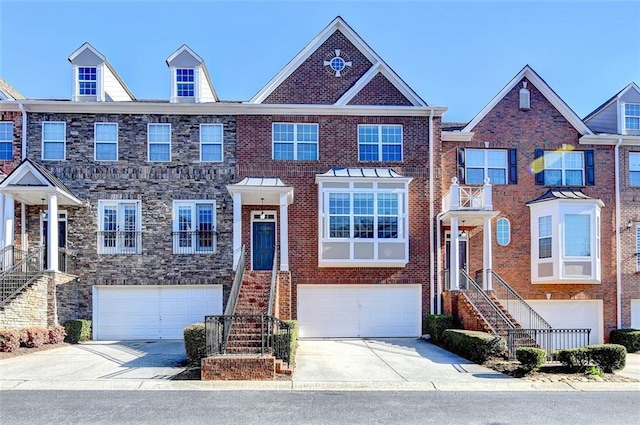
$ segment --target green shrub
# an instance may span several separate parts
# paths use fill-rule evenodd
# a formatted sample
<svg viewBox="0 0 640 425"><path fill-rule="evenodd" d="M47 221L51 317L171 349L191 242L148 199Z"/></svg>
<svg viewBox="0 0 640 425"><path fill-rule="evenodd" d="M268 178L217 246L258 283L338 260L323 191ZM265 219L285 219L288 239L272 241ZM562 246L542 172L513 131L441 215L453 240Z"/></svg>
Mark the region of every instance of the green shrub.
<svg viewBox="0 0 640 425"><path fill-rule="evenodd" d="M199 365L202 358L206 357L206 344L205 323L194 323L184 328L183 332L186 356L189 363Z"/></svg>
<svg viewBox="0 0 640 425"><path fill-rule="evenodd" d="M558 350L555 354L555 358L569 368L573 368L577 367L582 368L587 366L590 362L588 349L584 348L574 348L568 349Z"/></svg>
<svg viewBox="0 0 640 425"><path fill-rule="evenodd" d="M443 346L447 349L467 359L477 363L482 363L491 357L502 356L506 350L506 343L504 339L499 336L477 331L459 330L453 330L449 329L444 331L443 340Z"/></svg>
<svg viewBox="0 0 640 425"><path fill-rule="evenodd" d="M17 349L20 345L20 334L17 330L11 329L0 329L0 352L11 352Z"/></svg>
<svg viewBox="0 0 640 425"><path fill-rule="evenodd" d="M47 328L37 327L31 327L20 330L20 344L25 347L30 348L36 348L48 343L49 341L49 336Z"/></svg>
<svg viewBox="0 0 640 425"><path fill-rule="evenodd" d="M537 370L546 360L546 351L542 349L538 348L530 347L520 347L516 349L516 356L517 360L521 363L521 368L527 372Z"/></svg>
<svg viewBox="0 0 640 425"><path fill-rule="evenodd" d="M64 327L65 326L56 326L48 329L48 343L51 344L56 344L61 342L64 341L66 335L66 331Z"/></svg>
<svg viewBox="0 0 640 425"><path fill-rule="evenodd" d="M298 340L298 322L294 320L284 321L291 325L290 340L289 339L290 354L290 358L289 363L292 364L294 363Z"/></svg>
<svg viewBox="0 0 640 425"><path fill-rule="evenodd" d="M640 330L636 329L619 329L611 331L610 336L610 342L613 344L617 344L625 346L628 352L635 352L640 351Z"/></svg>
<svg viewBox="0 0 640 425"><path fill-rule="evenodd" d="M590 360L604 372L607 373L612 373L614 369L621 369L625 368L627 351L624 346L617 344L600 344L596 345L592 345L585 347L588 351Z"/></svg>
<svg viewBox="0 0 640 425"><path fill-rule="evenodd" d="M70 320L64 323L64 327L66 332L66 336L65 341L71 343L75 344L81 341L86 341L91 340L92 336L91 332L91 328L92 322L89 320L77 319L79 320Z"/></svg>
<svg viewBox="0 0 640 425"><path fill-rule="evenodd" d="M424 319L423 328L426 333L430 335L433 342L437 344L441 344L443 340L443 334L446 329L458 329L459 327L453 315L443 314L441 315L429 315Z"/></svg>

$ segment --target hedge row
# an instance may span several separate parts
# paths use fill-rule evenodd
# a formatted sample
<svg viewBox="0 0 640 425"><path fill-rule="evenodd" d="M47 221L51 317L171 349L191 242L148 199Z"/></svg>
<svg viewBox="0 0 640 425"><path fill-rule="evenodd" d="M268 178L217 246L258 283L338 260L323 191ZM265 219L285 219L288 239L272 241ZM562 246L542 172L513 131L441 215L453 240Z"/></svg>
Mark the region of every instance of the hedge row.
<svg viewBox="0 0 640 425"><path fill-rule="evenodd" d="M92 323L90 320L85 320L79 319L77 320L71 320L67 321L64 325L66 332L66 336L65 341L71 343L75 344L82 341L87 341L92 339L92 335L91 331Z"/></svg>
<svg viewBox="0 0 640 425"><path fill-rule="evenodd" d="M483 363L489 358L503 355L507 348L505 340L501 337L483 332L464 330L458 330L446 329L443 334L443 346L448 350L476 363Z"/></svg>
<svg viewBox="0 0 640 425"><path fill-rule="evenodd" d="M580 348L576 348L563 350L559 350L556 354L556 359L561 362L566 366L571 367L584 367L590 364L594 364L604 372L608 373L612 373L614 369L623 369L626 364L627 349L622 345L616 344L597 344Z"/></svg>
<svg viewBox="0 0 640 425"><path fill-rule="evenodd" d="M640 330L636 329L620 329L611 331L610 336L610 342L614 344L624 345L628 352L635 352L640 351Z"/></svg>
<svg viewBox="0 0 640 425"><path fill-rule="evenodd" d="M453 315L445 314L439 315L429 315L424 319L423 328L426 333L430 335L432 341L436 344L442 344L444 331L448 329L459 329L460 327Z"/></svg>
<svg viewBox="0 0 640 425"><path fill-rule="evenodd" d="M64 326L56 326L51 328L39 327L31 327L19 330L9 329L0 329L0 351L5 352L11 352L22 346L29 348L36 348L46 344L55 344L61 342L66 334Z"/></svg>
<svg viewBox="0 0 640 425"><path fill-rule="evenodd" d="M521 369L527 372L534 371L544 364L546 360L546 351L543 349L531 347L518 347L516 350L516 356L517 360L521 363Z"/></svg>

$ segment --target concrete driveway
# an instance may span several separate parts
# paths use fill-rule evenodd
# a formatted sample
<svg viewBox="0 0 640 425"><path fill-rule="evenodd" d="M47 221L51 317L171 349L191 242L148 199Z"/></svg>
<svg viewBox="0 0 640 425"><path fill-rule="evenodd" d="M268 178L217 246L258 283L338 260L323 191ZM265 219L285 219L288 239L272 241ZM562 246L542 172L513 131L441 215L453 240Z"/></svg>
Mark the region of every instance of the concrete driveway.
<svg viewBox="0 0 640 425"><path fill-rule="evenodd" d="M300 340L296 357L296 368L293 378L295 388L303 389L308 386L321 387L385 387L391 389L423 389L427 387L442 389L462 388L471 385L479 389L483 388L487 389L516 383L520 381L490 369L480 366L420 339L410 338L358 339Z"/></svg>
<svg viewBox="0 0 640 425"><path fill-rule="evenodd" d="M168 380L185 369L180 366L186 359L183 340L168 340L140 341L93 341L51 350L47 350L0 361L0 389L12 388L18 385L22 388L29 388L30 383L48 384L59 389L74 389L82 383L99 381L108 386L110 382L119 387L127 387L127 381L134 388L142 380Z"/></svg>

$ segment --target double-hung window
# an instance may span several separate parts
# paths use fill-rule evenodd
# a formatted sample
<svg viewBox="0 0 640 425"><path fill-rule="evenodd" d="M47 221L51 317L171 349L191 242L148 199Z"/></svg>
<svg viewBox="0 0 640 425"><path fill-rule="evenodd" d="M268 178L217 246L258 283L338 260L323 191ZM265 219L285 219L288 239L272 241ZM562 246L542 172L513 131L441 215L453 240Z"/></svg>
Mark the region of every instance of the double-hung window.
<svg viewBox="0 0 640 425"><path fill-rule="evenodd" d="M360 161L402 161L403 157L403 129L402 125L358 125L358 148Z"/></svg>
<svg viewBox="0 0 640 425"><path fill-rule="evenodd" d="M200 160L203 162L221 162L223 159L223 124L200 124Z"/></svg>
<svg viewBox="0 0 640 425"><path fill-rule="evenodd" d="M148 124L148 160L152 162L166 162L171 161L171 124Z"/></svg>
<svg viewBox="0 0 640 425"><path fill-rule="evenodd" d="M173 244L173 250L174 254L187 254L210 253L215 252L216 242L216 208L215 201L209 200L199 200L195 201L174 201Z"/></svg>
<svg viewBox="0 0 640 425"><path fill-rule="evenodd" d="M117 123L94 123L94 130L95 156L95 161L118 161L118 127Z"/></svg>
<svg viewBox="0 0 640 425"><path fill-rule="evenodd" d="M13 123L9 122L0 122L0 160L9 160L13 159Z"/></svg>
<svg viewBox="0 0 640 425"><path fill-rule="evenodd" d="M630 186L640 186L640 152L629 152L629 182Z"/></svg>
<svg viewBox="0 0 640 425"><path fill-rule="evenodd" d="M538 218L538 258L543 259L552 257L552 216L543 216Z"/></svg>
<svg viewBox="0 0 640 425"><path fill-rule="evenodd" d="M398 239L399 210L399 195L395 193L329 193L329 238L379 239Z"/></svg>
<svg viewBox="0 0 640 425"><path fill-rule="evenodd" d="M465 149L466 179L466 184L483 184L486 177L489 177L491 184L507 184L507 179L508 163L506 150L492 149Z"/></svg>
<svg viewBox="0 0 640 425"><path fill-rule="evenodd" d="M625 106L625 130L640 130L640 104L632 103L626 103Z"/></svg>
<svg viewBox="0 0 640 425"><path fill-rule="evenodd" d="M78 94L80 95L95 96L97 93L97 67L78 67Z"/></svg>
<svg viewBox="0 0 640 425"><path fill-rule="evenodd" d="M98 254L140 254L142 242L141 223L141 202L136 200L121 201L102 200L98 201L99 209Z"/></svg>
<svg viewBox="0 0 640 425"><path fill-rule="evenodd" d="M536 149L535 154L535 160L532 169L535 173L536 185L563 186L593 186L595 183L595 169L594 150L576 151L566 150L544 151L541 149Z"/></svg>
<svg viewBox="0 0 640 425"><path fill-rule="evenodd" d="M194 97L195 93L195 77L193 68L176 68L176 93L178 97Z"/></svg>
<svg viewBox="0 0 640 425"><path fill-rule="evenodd" d="M278 160L307 160L312 161L318 159L318 124L286 123L273 123L272 129L273 147L273 159Z"/></svg>
<svg viewBox="0 0 640 425"><path fill-rule="evenodd" d="M43 122L42 127L42 160L65 160L66 154L66 122Z"/></svg>

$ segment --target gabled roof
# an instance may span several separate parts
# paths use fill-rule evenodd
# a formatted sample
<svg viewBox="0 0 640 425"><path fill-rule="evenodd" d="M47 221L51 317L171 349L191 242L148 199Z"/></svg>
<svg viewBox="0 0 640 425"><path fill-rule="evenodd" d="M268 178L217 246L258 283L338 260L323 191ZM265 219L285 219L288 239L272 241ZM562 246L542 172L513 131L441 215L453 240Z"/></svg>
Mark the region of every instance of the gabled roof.
<svg viewBox="0 0 640 425"><path fill-rule="evenodd" d="M196 53L190 47L185 44L183 44L166 59L167 66L171 66L171 62L180 55L185 52L194 58L193 59L200 63L201 67L212 94L216 102L220 100L219 99L210 78L204 59L202 58Z"/></svg>
<svg viewBox="0 0 640 425"><path fill-rule="evenodd" d="M541 93L563 116L581 135L593 134L589 128L575 113L550 87L529 65L526 65L476 116L464 127L463 132L471 132L480 121L519 83L525 78L538 89Z"/></svg>
<svg viewBox="0 0 640 425"><path fill-rule="evenodd" d="M26 98L20 93L5 80L0 77L0 100L21 100Z"/></svg>
<svg viewBox="0 0 640 425"><path fill-rule="evenodd" d="M56 176L43 166L29 159L25 159L12 171L4 178L0 184L0 193L6 193L13 194L16 199L28 205L37 205L41 203L41 197L46 193L55 193L59 198L59 205L82 205L82 203Z"/></svg>
<svg viewBox="0 0 640 425"><path fill-rule="evenodd" d="M599 113L625 94L628 90L634 90L640 94L640 87L634 82L632 82L626 86L621 90L598 107L593 111L583 118L583 121L587 121Z"/></svg>
<svg viewBox="0 0 640 425"><path fill-rule="evenodd" d="M427 106L426 102L419 97L371 48L341 17L339 15L308 44L256 94L250 99L249 103L261 103L277 88L332 35L338 30L374 65L361 79L367 81L359 81L355 84L362 89L378 72L382 72L415 106ZM336 104L346 104L358 91L349 90Z"/></svg>
<svg viewBox="0 0 640 425"><path fill-rule="evenodd" d="M69 62L73 63L74 61L79 55L88 50L98 57L105 65L113 75L122 88L132 100L135 100L135 96L133 94L129 89L113 67L104 55L87 42L85 42L68 57Z"/></svg>

